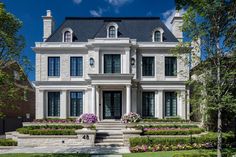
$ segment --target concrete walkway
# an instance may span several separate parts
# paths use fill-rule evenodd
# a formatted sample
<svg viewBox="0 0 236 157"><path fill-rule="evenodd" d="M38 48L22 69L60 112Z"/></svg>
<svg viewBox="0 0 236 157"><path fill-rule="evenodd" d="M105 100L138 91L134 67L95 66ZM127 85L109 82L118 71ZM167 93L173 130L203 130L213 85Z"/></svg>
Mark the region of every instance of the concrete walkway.
<svg viewBox="0 0 236 157"><path fill-rule="evenodd" d="M5 148L1 148L0 150L0 154L13 153L75 153L94 154L117 154L130 153L129 148L127 147L120 147L102 146L88 147L64 146L63 147L59 146L52 146L50 147L19 147ZM116 157L120 157L118 156L113 156Z"/></svg>

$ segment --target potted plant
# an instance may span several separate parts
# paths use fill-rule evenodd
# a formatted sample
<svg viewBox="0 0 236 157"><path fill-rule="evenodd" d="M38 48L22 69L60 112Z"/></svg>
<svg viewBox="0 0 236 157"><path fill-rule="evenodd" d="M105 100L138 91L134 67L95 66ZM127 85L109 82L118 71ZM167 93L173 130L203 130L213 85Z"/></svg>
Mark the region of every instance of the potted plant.
<svg viewBox="0 0 236 157"><path fill-rule="evenodd" d="M134 112L130 112L130 113L123 115L121 121L126 124L126 128L128 129L132 129L137 125L135 124L141 120L141 119L140 115Z"/></svg>
<svg viewBox="0 0 236 157"><path fill-rule="evenodd" d="M98 121L97 118L97 116L91 113L85 113L81 115L76 121L76 123L82 124L84 128L84 129L89 130L87 129L91 128L92 125Z"/></svg>

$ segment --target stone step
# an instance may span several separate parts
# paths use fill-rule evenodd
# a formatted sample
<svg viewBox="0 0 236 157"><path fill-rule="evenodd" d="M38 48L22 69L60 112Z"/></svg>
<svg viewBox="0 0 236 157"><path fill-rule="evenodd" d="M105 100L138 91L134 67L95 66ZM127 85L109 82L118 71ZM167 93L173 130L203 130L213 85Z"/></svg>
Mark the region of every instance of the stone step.
<svg viewBox="0 0 236 157"><path fill-rule="evenodd" d="M119 135L96 135L96 139L123 139L123 136Z"/></svg>
<svg viewBox="0 0 236 157"><path fill-rule="evenodd" d="M98 130L96 134L97 135L105 136L112 135L118 135L122 136L124 134L120 131L119 131L109 130L111 131L105 130Z"/></svg>
<svg viewBox="0 0 236 157"><path fill-rule="evenodd" d="M113 144L114 143L123 143L123 139L96 139L95 142L98 143L105 143L103 142L107 143L108 142Z"/></svg>
<svg viewBox="0 0 236 157"><path fill-rule="evenodd" d="M124 146L123 142L121 143L115 143L115 144L107 142L106 143L104 142L100 143L95 143L95 146L113 146L111 147L118 146Z"/></svg>

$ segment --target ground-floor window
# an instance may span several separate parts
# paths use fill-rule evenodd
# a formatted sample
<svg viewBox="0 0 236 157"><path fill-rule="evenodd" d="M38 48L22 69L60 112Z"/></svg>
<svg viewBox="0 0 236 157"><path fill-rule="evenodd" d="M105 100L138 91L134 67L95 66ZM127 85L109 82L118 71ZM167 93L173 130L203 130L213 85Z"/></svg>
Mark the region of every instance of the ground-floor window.
<svg viewBox="0 0 236 157"><path fill-rule="evenodd" d="M165 116L168 117L173 116L177 116L177 93L175 92L165 92Z"/></svg>
<svg viewBox="0 0 236 157"><path fill-rule="evenodd" d="M50 116L55 117L60 116L60 92L48 92L48 116Z"/></svg>
<svg viewBox="0 0 236 157"><path fill-rule="evenodd" d="M80 116L83 112L83 92L70 92L70 116Z"/></svg>
<svg viewBox="0 0 236 157"><path fill-rule="evenodd" d="M142 116L145 117L154 117L155 115L155 92L143 92L142 95Z"/></svg>

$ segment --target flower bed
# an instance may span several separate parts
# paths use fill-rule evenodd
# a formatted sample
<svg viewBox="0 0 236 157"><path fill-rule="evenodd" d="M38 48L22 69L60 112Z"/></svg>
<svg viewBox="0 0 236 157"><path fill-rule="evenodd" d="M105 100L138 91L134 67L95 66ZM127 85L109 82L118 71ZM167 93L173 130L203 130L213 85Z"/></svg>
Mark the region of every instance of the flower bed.
<svg viewBox="0 0 236 157"><path fill-rule="evenodd" d="M75 123L76 121L76 119L74 118L63 119L53 118L49 118L47 119L36 119L32 122L35 123L63 123L61 124L66 123Z"/></svg>
<svg viewBox="0 0 236 157"><path fill-rule="evenodd" d="M140 115L134 112L131 112L122 116L121 121L124 123L135 123L140 121L141 119Z"/></svg>
<svg viewBox="0 0 236 157"><path fill-rule="evenodd" d="M205 129L197 128L191 128L193 129L185 128L144 128L143 131L144 131L143 134L146 135L183 135L198 134L202 133L204 130Z"/></svg>
<svg viewBox="0 0 236 157"><path fill-rule="evenodd" d="M76 121L76 123L81 123L92 124L97 122L98 121L97 116L91 113L85 113L81 115Z"/></svg>
<svg viewBox="0 0 236 157"><path fill-rule="evenodd" d="M207 148L212 148L216 147L217 141L217 134L213 133L209 133L209 134L198 137L171 137L167 138L165 137L161 138L148 137L144 137L130 138L130 151L133 152L144 152L149 151L178 150L194 149ZM231 143L234 141L233 136L232 134L223 134L223 145L226 147Z"/></svg>
<svg viewBox="0 0 236 157"><path fill-rule="evenodd" d="M136 127L140 129L147 128L200 128L196 125L184 124L163 124L159 125L137 125Z"/></svg>
<svg viewBox="0 0 236 157"><path fill-rule="evenodd" d="M17 142L11 139L0 139L0 146L17 146Z"/></svg>

